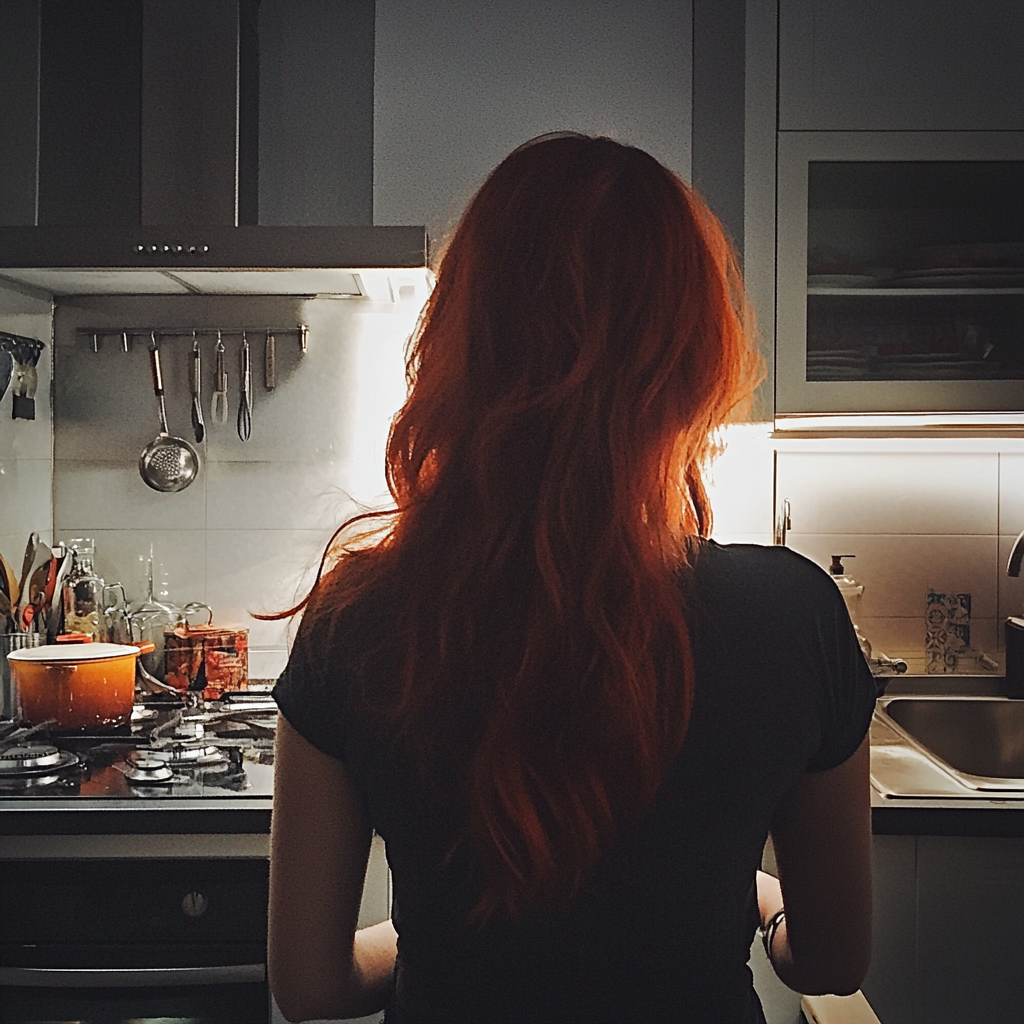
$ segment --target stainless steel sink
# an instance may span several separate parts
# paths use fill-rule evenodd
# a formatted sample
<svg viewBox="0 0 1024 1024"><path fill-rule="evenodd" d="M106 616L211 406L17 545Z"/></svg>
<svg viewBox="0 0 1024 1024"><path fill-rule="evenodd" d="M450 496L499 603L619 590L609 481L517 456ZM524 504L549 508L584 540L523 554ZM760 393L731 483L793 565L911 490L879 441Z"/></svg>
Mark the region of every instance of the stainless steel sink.
<svg viewBox="0 0 1024 1024"><path fill-rule="evenodd" d="M998 697L904 697L896 696L879 701L879 710L884 721L906 737L964 785L976 790L1024 791L1024 701Z"/></svg>

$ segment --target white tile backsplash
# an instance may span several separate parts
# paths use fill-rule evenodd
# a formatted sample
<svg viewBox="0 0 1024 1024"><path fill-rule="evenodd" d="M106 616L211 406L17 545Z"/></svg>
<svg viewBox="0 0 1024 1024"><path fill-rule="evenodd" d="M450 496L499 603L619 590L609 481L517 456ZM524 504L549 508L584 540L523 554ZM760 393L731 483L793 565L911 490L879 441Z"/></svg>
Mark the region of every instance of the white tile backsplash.
<svg viewBox="0 0 1024 1024"><path fill-rule="evenodd" d="M972 640L976 648L992 651L1003 649L1002 623L1006 615L1024 610L1024 582L1006 578L1005 567L1012 536L1006 536L1019 520L1024 529L1024 455L1016 451L943 451L941 440L929 451L783 451L778 454L777 496L790 498L793 509L789 544L826 568L832 554L855 554L844 563L847 571L866 586L861 609L862 629L876 647L889 653L906 655L923 648L923 601L928 590L972 593Z"/></svg>
<svg viewBox="0 0 1024 1024"><path fill-rule="evenodd" d="M209 462L206 474L206 527L211 530L233 530L240 526L256 530L310 529L331 531L348 517L356 513L357 509L347 489L349 464L325 460L314 468L304 463L268 462Z"/></svg>
<svg viewBox="0 0 1024 1024"><path fill-rule="evenodd" d="M161 590L172 602L181 605L194 601L206 601L206 531L195 529L176 530L170 529L92 529L72 524L69 528L58 531L58 538L65 541L77 537L92 537L96 545L96 571L109 583L116 581L124 586L129 600L138 601L146 596L146 563L153 547L155 590L159 599Z"/></svg>
<svg viewBox="0 0 1024 1024"><path fill-rule="evenodd" d="M794 531L789 536L789 546L825 568L829 567L831 554L852 554L856 557L842 560L846 571L865 587L860 607L863 616L876 617L924 615L927 591L972 593L972 616L995 617L997 613L997 581L998 539L994 536L944 536L857 534L805 534Z"/></svg>
<svg viewBox="0 0 1024 1024"><path fill-rule="evenodd" d="M250 629L250 674L261 679L276 676L284 664L291 626L287 621L260 622L248 613L283 610L305 594L329 535L349 514L387 501L382 462L390 421L405 395L404 351L417 311L409 305L330 299L146 296L61 299L53 324L57 373L55 431L49 434L49 360L41 368L36 423L12 422L0 405L0 551L19 560L28 530L95 537L100 574L124 583L131 599L143 596L142 563L152 543L162 586L178 604L197 599L214 605L218 621ZM905 656L922 649L926 590L971 591L974 646L990 650L1000 646L1004 616L1024 612L1024 581L1005 578L1005 562L1013 536L1024 527L1024 453L1010 441L975 451L943 440L886 444L850 439L837 447L775 441L766 425L735 425L723 432L724 450L706 475L717 541L771 544L775 503L788 496L792 504L791 546L826 567L831 553L855 553L846 569L865 585L860 624L877 649ZM174 496L148 490L138 476L137 456L158 430L145 338L136 337L128 354L113 333L103 337L98 354L75 328L210 327L249 326L254 398L252 438L243 444L236 435L240 334L224 335L229 381L229 421L218 426L210 414L214 367L214 335L201 333L206 440L199 448L203 467L194 485ZM191 440L187 370L190 337L161 342L170 430ZM49 304L0 289L0 327L50 340ZM295 333L277 333L277 388L268 393L263 380L264 326L310 325L308 351L300 355Z"/></svg>
<svg viewBox="0 0 1024 1024"><path fill-rule="evenodd" d="M779 452L777 467L777 497L791 499L793 530L803 534L881 533L886 534L996 534L998 530L998 502L999 456L995 454L924 453L830 453Z"/></svg>
<svg viewBox="0 0 1024 1024"><path fill-rule="evenodd" d="M158 492L147 486L141 478L136 460L126 465L122 463L59 459L55 463L54 488L54 514L57 532L72 530L203 530L206 524L206 502L207 474L200 472L195 481L183 490L175 493Z"/></svg>
<svg viewBox="0 0 1024 1024"><path fill-rule="evenodd" d="M1004 453L999 456L999 533L1014 536L1024 529L1024 454L1014 453Z"/></svg>
<svg viewBox="0 0 1024 1024"><path fill-rule="evenodd" d="M312 584L320 558L331 531L259 530L206 531L207 601L217 612L218 622L249 628L252 646L285 648L288 626L287 620L267 622L253 619L250 613L275 613L291 607L305 595Z"/></svg>
<svg viewBox="0 0 1024 1024"><path fill-rule="evenodd" d="M38 532L43 540L49 541L51 535L52 515L51 499L52 483L52 470L50 459L26 459L12 458L0 449L0 534L18 537L15 551L9 542L0 548L5 557L10 559L16 555L20 566L20 560L28 534L33 531Z"/></svg>
<svg viewBox="0 0 1024 1024"><path fill-rule="evenodd" d="M1001 619L1011 616L1024 616L1024 575L1013 578L1007 576L1005 572L1011 548L1016 536L1004 536L999 538L998 571L998 613Z"/></svg>
<svg viewBox="0 0 1024 1024"><path fill-rule="evenodd" d="M151 543L167 594L173 602L205 601L214 608L217 622L250 629L250 675L261 679L279 674L286 656L290 623L253 620L249 612L276 612L292 605L308 591L324 547L335 529L363 503L386 500L382 458L391 419L405 398L404 351L417 312L411 305L326 299L146 296L76 298L59 306L55 322L58 367L54 517L59 537L93 536L97 545L97 568L106 580L122 580L132 600L143 596L142 564ZM211 414L215 335L202 333L202 394L207 436L199 448L202 466L196 482L178 494L162 494L145 487L138 473L138 453L157 433L157 413L145 337L135 337L127 354L115 333L103 337L97 354L80 326L106 329L248 327L264 324L278 328L300 323L309 325L307 353L301 354L296 333L276 333L277 387L267 392L263 372L265 328L249 331L253 389L252 436L240 442L235 427L240 379L240 333L224 333L229 397L229 422L216 425ZM190 335L160 341L170 430L190 440L188 365Z"/></svg>

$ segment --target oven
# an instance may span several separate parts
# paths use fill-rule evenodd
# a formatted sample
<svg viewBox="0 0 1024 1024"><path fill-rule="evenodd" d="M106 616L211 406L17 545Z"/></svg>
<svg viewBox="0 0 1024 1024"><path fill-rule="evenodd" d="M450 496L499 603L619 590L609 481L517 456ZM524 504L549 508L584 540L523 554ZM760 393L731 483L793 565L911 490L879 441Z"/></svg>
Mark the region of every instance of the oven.
<svg viewBox="0 0 1024 1024"><path fill-rule="evenodd" d="M185 1018L192 1024L258 1024L269 1019L269 997L266 978L267 861L243 859L116 859L4 861L0 875L0 1019L6 1024L75 1021L113 1022ZM120 845L113 836L112 853Z"/></svg>
<svg viewBox="0 0 1024 1024"><path fill-rule="evenodd" d="M265 696L184 708L159 702L137 706L131 726L105 736L57 736L0 725L0 1024L80 1021L104 1024L161 1020L197 1024L260 1024L271 1019L266 967L269 835L274 708Z"/></svg>

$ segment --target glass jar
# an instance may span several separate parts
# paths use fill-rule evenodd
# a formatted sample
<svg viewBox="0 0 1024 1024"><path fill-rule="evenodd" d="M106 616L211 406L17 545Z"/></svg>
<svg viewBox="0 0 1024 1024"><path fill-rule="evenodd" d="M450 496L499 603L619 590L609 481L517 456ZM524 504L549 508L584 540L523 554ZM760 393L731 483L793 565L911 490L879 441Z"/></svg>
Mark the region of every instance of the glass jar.
<svg viewBox="0 0 1024 1024"><path fill-rule="evenodd" d="M104 592L107 586L94 569L95 544L92 538L77 538L68 541L68 547L73 554L74 561L62 588L62 602L65 632L88 634L95 642L105 642L109 640L106 622Z"/></svg>

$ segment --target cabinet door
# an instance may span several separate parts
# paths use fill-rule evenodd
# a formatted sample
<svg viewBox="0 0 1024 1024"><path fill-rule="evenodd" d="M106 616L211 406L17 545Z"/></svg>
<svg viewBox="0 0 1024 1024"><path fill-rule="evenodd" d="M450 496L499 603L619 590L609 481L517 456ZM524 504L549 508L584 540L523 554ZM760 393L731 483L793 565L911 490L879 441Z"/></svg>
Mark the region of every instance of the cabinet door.
<svg viewBox="0 0 1024 1024"><path fill-rule="evenodd" d="M1024 396L1024 132L782 132L778 142L776 413L1020 413Z"/></svg>
<svg viewBox="0 0 1024 1024"><path fill-rule="evenodd" d="M920 1020L932 1024L966 1024L983 1021L1018 1021L1024 1004L1024 930L1024 840L1011 838L922 837L918 838L918 1007Z"/></svg>
<svg viewBox="0 0 1024 1024"><path fill-rule="evenodd" d="M1024 4L1014 0L780 0L780 129L789 130L1010 130L1024 128Z"/></svg>
<svg viewBox="0 0 1024 1024"><path fill-rule="evenodd" d="M916 837L877 835L873 837L873 903L872 958L869 972L862 985L862 990L879 1019L887 1024L917 1024L916 994L912 982L916 969L916 947L915 940L916 908L915 903Z"/></svg>

